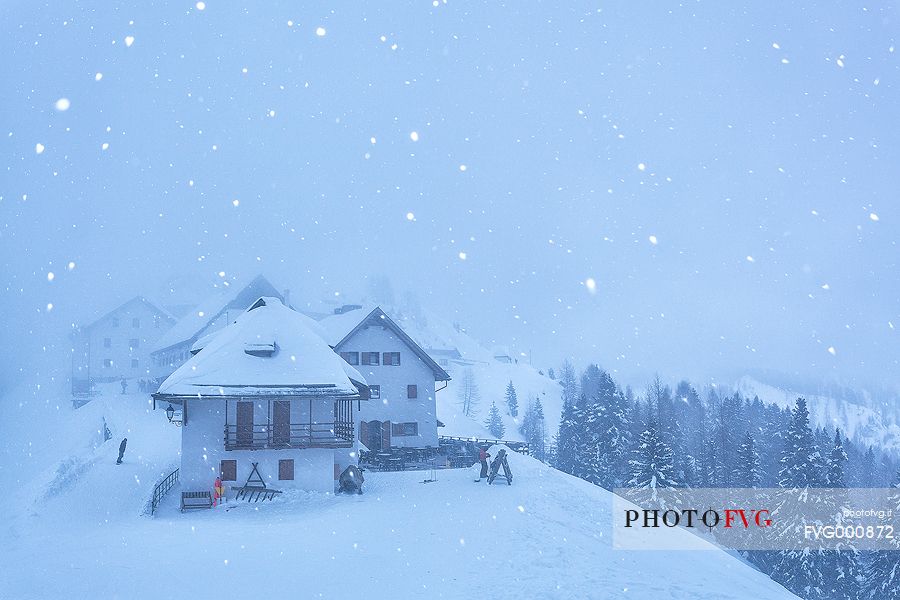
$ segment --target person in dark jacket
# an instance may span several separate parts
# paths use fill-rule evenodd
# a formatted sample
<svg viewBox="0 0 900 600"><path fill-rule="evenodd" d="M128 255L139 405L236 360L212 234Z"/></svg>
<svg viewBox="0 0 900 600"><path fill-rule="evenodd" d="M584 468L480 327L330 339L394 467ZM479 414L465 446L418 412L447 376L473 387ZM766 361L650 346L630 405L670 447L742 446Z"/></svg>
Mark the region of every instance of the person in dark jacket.
<svg viewBox="0 0 900 600"><path fill-rule="evenodd" d="M479 460L481 464L481 470L479 480L486 478L488 475L488 462L487 462L491 455L483 448L479 448Z"/></svg>
<svg viewBox="0 0 900 600"><path fill-rule="evenodd" d="M119 449L119 453L118 458L116 464L122 464L122 460L126 449L127 442L127 438L123 438L120 444Z"/></svg>

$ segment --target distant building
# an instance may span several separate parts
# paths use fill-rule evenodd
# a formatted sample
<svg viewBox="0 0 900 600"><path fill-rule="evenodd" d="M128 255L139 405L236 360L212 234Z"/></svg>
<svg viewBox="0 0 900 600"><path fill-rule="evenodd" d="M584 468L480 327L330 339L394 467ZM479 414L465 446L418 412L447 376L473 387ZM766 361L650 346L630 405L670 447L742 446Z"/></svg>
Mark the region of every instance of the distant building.
<svg viewBox="0 0 900 600"><path fill-rule="evenodd" d="M375 451L392 447L436 447L438 443L435 386L436 382L446 382L451 379L447 372L379 308L366 312L343 307L319 323L325 331L326 340L347 363L360 371L369 384L370 401L361 406L357 436L369 450Z"/></svg>
<svg viewBox="0 0 900 600"><path fill-rule="evenodd" d="M190 311L172 327L153 346L151 355L153 376L158 379L167 377L190 358L192 346L200 339L229 325L255 301L261 297L274 297L283 302L287 301L284 293L279 292L266 278L261 275L242 288L231 286L220 291Z"/></svg>
<svg viewBox="0 0 900 600"><path fill-rule="evenodd" d="M494 359L502 363L513 363L513 358L507 346L499 346L494 349Z"/></svg>
<svg viewBox="0 0 900 600"><path fill-rule="evenodd" d="M227 487L244 484L257 462L258 472L268 486L277 489L289 488L332 492L338 475L350 464L356 464L354 407L368 396L365 380L358 371L335 355L322 338L315 322L285 306L279 298L260 298L232 323L223 328L163 382L153 400L164 409L168 403L181 406L182 436L180 479L184 491L209 491L218 475Z"/></svg>
<svg viewBox="0 0 900 600"><path fill-rule="evenodd" d="M112 310L88 325L77 328L73 334L72 393L85 394L90 392L92 383L145 377L150 378L151 348L176 322L175 317L162 307L141 296L137 296Z"/></svg>

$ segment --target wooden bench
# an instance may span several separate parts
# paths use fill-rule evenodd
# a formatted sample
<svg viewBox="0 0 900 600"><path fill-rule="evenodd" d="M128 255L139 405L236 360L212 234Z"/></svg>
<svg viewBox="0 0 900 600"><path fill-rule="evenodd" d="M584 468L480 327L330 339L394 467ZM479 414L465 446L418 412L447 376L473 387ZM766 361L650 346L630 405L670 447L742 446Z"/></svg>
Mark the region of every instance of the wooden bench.
<svg viewBox="0 0 900 600"><path fill-rule="evenodd" d="M210 509L213 505L211 493L208 491L188 491L181 493L181 511L183 512L187 509L203 508Z"/></svg>

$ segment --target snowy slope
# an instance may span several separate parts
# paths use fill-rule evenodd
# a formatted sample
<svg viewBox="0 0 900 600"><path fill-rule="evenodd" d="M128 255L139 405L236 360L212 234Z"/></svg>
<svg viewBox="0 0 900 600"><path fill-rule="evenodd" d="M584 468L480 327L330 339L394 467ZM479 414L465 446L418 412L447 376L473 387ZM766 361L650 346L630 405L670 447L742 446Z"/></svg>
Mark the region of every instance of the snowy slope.
<svg viewBox="0 0 900 600"><path fill-rule="evenodd" d="M117 413L135 426L130 435L147 439L155 431L160 435L158 450L114 467L114 452L101 451L96 464L71 482L64 494L50 500L35 498L32 510L17 514L6 524L0 558L6 575L0 579L1 598L41 598L63 593L66 598L146 598L209 597L222 590L235 597L265 595L310 598L442 598L623 598L770 599L794 597L746 564L721 551L633 552L611 548L611 494L519 454L509 457L515 478L512 486L475 484L469 469L437 471L437 482L422 483L424 472L368 473L364 496L295 493L264 504L229 503L214 510L181 514L177 509L177 488L165 501L156 519L141 515L143 494L119 492L140 472L164 471L168 461L176 459L167 422L149 422L144 407L125 398ZM68 434L90 434L73 421ZM97 449L83 448L82 457L94 456ZM689 535L680 531L666 531L663 535ZM104 405L113 411L111 395Z"/></svg>
<svg viewBox="0 0 900 600"><path fill-rule="evenodd" d="M887 421L877 411L862 405L826 396L800 393L761 382L749 376L744 376L735 385L736 390L746 397L752 398L757 395L764 403L773 403L783 407L793 407L798 397L803 397L807 400L812 422L817 426L839 427L849 438L865 445L874 445L886 450L900 451L900 427Z"/></svg>
<svg viewBox="0 0 900 600"><path fill-rule="evenodd" d="M487 363L476 363L470 367L479 388L480 401L473 415L468 417L462 413L459 393L464 371L463 367L451 368L450 372L452 379L447 388L437 394L437 407L438 417L446 426L439 431L443 435L488 438L493 438L483 426L493 400L503 416L505 431L503 439L517 441L523 439L518 429L530 398L539 398L542 404L547 428L548 442L557 431L561 412L561 389L558 382L540 374L537 370L525 364L503 363L492 360ZM507 413L505 396L507 386L511 380L516 390L519 408L517 420Z"/></svg>

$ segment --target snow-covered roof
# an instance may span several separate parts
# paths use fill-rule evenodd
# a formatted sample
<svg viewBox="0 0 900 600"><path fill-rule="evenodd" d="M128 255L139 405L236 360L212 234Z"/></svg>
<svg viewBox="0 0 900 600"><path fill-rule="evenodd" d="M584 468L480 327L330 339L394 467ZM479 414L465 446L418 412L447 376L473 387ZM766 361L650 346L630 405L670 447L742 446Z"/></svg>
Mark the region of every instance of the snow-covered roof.
<svg viewBox="0 0 900 600"><path fill-rule="evenodd" d="M285 306L279 298L259 298L245 313L210 339L206 346L168 377L159 388L158 394L164 396L190 396L197 397L272 395L324 395L357 398L360 394L360 387L367 385L362 375L338 356L310 326L309 319Z"/></svg>
<svg viewBox="0 0 900 600"><path fill-rule="evenodd" d="M318 322L324 333L324 338L330 346L335 347L352 331L360 324L360 322L377 307L373 305L367 305L362 308L352 310L338 314L331 314L320 320Z"/></svg>
<svg viewBox="0 0 900 600"><path fill-rule="evenodd" d="M266 278L261 275L253 279L250 283L243 287L232 286L224 287L189 312L156 341L152 351L157 352L183 343L196 341L203 333L207 326L229 308L246 308L256 299L263 296L281 296L278 292Z"/></svg>
<svg viewBox="0 0 900 600"><path fill-rule="evenodd" d="M150 307L164 317L170 319L173 323L177 321L177 317L173 315L159 303L153 301L144 296L136 296L103 313L102 316L96 319L89 324L81 327L84 330L89 330L109 317L117 312L134 303L143 303Z"/></svg>
<svg viewBox="0 0 900 600"><path fill-rule="evenodd" d="M434 361L432 357L378 306L368 312L354 311L337 315L323 319L320 323L329 334L328 343L337 351L344 342L349 339L359 330L368 325L376 325L388 328L416 354L433 372L436 381L450 381L450 375Z"/></svg>

